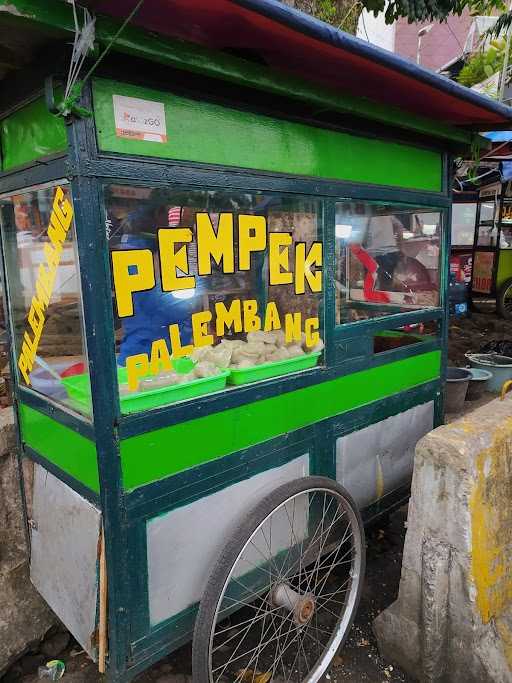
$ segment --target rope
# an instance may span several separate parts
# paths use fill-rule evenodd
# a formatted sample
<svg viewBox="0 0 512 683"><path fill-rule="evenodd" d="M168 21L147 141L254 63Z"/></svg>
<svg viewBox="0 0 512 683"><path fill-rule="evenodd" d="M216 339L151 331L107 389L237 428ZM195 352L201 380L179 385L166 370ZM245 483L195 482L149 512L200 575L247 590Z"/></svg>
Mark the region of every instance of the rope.
<svg viewBox="0 0 512 683"><path fill-rule="evenodd" d="M83 9L83 28L80 30L76 9L75 0L72 0L72 4L75 27L75 34L71 59L71 63L64 95L64 101L68 98L77 78L89 50L93 49L95 34L95 20L90 14L86 8Z"/></svg>
<svg viewBox="0 0 512 683"><path fill-rule="evenodd" d="M133 18L145 0L139 0L100 55L81 80L77 79L90 47L94 41L94 34L95 20L84 8L84 26L81 32L78 26L78 20L75 5L75 0L72 1L75 24L75 36L71 61L71 65L64 97L60 105L58 105L59 115L66 116L72 113L79 116L91 116L91 112L85 108L78 105L84 84L88 80L105 57L128 24Z"/></svg>

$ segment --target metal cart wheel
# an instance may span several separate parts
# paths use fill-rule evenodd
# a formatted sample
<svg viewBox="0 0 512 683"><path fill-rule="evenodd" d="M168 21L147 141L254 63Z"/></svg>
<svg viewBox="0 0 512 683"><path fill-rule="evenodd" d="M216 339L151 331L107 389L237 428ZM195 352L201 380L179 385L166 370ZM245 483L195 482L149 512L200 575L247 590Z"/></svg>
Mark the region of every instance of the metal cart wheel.
<svg viewBox="0 0 512 683"><path fill-rule="evenodd" d="M254 683L319 681L336 653L345 641L359 603L365 568L365 549L364 530L360 515L350 495L337 483L322 477L307 477L283 485L264 498L240 524L223 550L210 577L198 612L193 643L193 680L197 683Z"/></svg>
<svg viewBox="0 0 512 683"><path fill-rule="evenodd" d="M508 320L512 320L512 278L508 278L502 285L498 293L497 302L497 306L498 312L503 318Z"/></svg>

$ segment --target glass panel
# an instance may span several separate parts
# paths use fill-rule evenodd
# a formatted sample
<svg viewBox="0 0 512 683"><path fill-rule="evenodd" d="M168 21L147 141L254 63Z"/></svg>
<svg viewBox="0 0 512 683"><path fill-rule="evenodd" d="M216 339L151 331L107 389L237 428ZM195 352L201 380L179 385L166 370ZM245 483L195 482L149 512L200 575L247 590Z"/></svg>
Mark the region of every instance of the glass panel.
<svg viewBox="0 0 512 683"><path fill-rule="evenodd" d="M489 198L482 201L480 208L480 215L479 219L481 223L493 222L495 218L496 206L497 201L493 198Z"/></svg>
<svg viewBox="0 0 512 683"><path fill-rule="evenodd" d="M512 200L509 198L505 198L503 202L501 221L500 249L512 249Z"/></svg>
<svg viewBox="0 0 512 683"><path fill-rule="evenodd" d="M489 191L488 196L481 200L478 232L477 239L477 246L484 247L492 247L496 246L498 230L499 210L499 202L501 187L493 192Z"/></svg>
<svg viewBox="0 0 512 683"><path fill-rule="evenodd" d="M477 205L475 201L471 203L465 203L453 204L452 209L452 227L451 240L452 246L473 246L476 217L476 211Z"/></svg>
<svg viewBox="0 0 512 683"><path fill-rule="evenodd" d="M85 414L90 414L90 404L75 401L73 383L78 375L82 377L87 367L83 327L83 316L72 202L68 186L53 184L0 199L0 218L3 238L12 329L17 360L18 380L21 386L27 386L45 396Z"/></svg>
<svg viewBox="0 0 512 683"><path fill-rule="evenodd" d="M320 361L321 339L320 309L322 282L322 246L319 240L320 203L314 199L271 194L226 192L222 190L166 189L113 184L105 187L106 219L111 251L116 324L116 346L122 413L127 413L157 407L228 387L314 367Z"/></svg>
<svg viewBox="0 0 512 683"><path fill-rule="evenodd" d="M485 294L491 294L493 283L493 276L496 252L490 251L486 251L475 251L474 256L472 272L472 291L476 293Z"/></svg>
<svg viewBox="0 0 512 683"><path fill-rule="evenodd" d="M437 321L431 321L402 326L395 329L385 330L376 333L374 337L374 353L380 353L403 347L425 342L435 341L438 337L439 333L439 325Z"/></svg>
<svg viewBox="0 0 512 683"><path fill-rule="evenodd" d="M439 306L439 273L441 214L424 208L414 208L373 203L353 202L349 200L336 203L336 307L338 324L414 310Z"/></svg>

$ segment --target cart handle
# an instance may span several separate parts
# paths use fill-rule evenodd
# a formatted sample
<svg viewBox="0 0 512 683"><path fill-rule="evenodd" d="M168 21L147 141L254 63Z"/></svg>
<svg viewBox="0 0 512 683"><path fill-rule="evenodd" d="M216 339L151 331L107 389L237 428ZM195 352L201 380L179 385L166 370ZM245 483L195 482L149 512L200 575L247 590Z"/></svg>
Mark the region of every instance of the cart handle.
<svg viewBox="0 0 512 683"><path fill-rule="evenodd" d="M507 393L512 387L512 380L508 380L504 382L502 386L500 400L504 400L505 397Z"/></svg>

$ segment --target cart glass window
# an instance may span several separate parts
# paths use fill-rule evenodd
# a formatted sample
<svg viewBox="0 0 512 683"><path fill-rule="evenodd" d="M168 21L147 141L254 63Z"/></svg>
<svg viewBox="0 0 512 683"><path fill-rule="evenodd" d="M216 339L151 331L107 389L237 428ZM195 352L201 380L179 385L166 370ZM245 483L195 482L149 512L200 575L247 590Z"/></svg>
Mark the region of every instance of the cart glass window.
<svg viewBox="0 0 512 683"><path fill-rule="evenodd" d="M323 284L320 203L313 198L219 190L173 189L111 184L105 187L106 220L110 246L121 410L126 413L153 408L237 385L313 368L320 362L322 347L321 305Z"/></svg>
<svg viewBox="0 0 512 683"><path fill-rule="evenodd" d="M502 191L501 184L496 184L482 189L480 192L480 201L477 236L477 247L495 247L497 246L501 191Z"/></svg>
<svg viewBox="0 0 512 683"><path fill-rule="evenodd" d="M452 225L451 242L452 246L473 246L477 203L475 202L465 202L452 205Z"/></svg>
<svg viewBox="0 0 512 683"><path fill-rule="evenodd" d="M374 338L373 351L375 354L388 352L402 347L431 342L436 342L439 336L440 330L440 326L438 321L423 322L405 325L393 329L381 330L375 333Z"/></svg>
<svg viewBox="0 0 512 683"><path fill-rule="evenodd" d="M512 199L508 194L503 199L501 217L500 249L512 249Z"/></svg>
<svg viewBox="0 0 512 683"><path fill-rule="evenodd" d="M439 306L439 274L441 219L441 213L427 209L372 203L347 201L337 202L335 231L336 247L336 297L337 325L397 313Z"/></svg>
<svg viewBox="0 0 512 683"><path fill-rule="evenodd" d="M41 187L0 199L0 214L12 326L19 384L87 415L90 411L90 404L74 401L73 379L78 376L87 378L87 361L84 340L83 315L72 201L68 187L62 183Z"/></svg>

